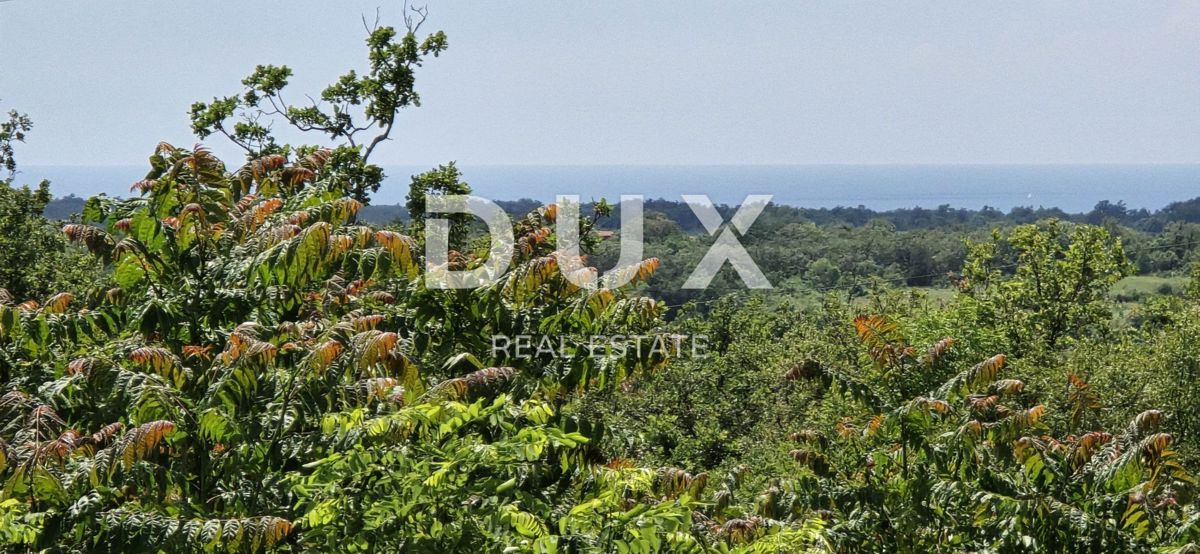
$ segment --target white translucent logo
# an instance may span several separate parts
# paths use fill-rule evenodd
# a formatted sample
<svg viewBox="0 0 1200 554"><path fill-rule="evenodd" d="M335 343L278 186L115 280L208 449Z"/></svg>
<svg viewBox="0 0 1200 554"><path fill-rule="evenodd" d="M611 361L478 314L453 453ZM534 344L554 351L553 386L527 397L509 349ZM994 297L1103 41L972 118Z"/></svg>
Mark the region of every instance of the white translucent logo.
<svg viewBox="0 0 1200 554"><path fill-rule="evenodd" d="M622 195L620 205L621 228L620 237L620 252L615 267L600 278L595 268L585 267L581 256L579 231L580 209L579 197L575 195L563 195L558 197L558 209L556 219L556 234L558 249L555 254L560 271L566 280L579 287L591 289L616 289L628 283L636 276L634 272L621 270L638 264L643 260L644 234L643 199L641 195Z"/></svg>
<svg viewBox="0 0 1200 554"><path fill-rule="evenodd" d="M706 289L727 260L745 284L751 289L770 289L772 286L737 238L729 228L725 228L701 261L682 286L685 289ZM724 220L707 195L684 195L683 198L700 221L710 236L719 232ZM770 202L772 195L749 195L743 202L731 220L732 225L743 235L747 233L753 223Z"/></svg>
<svg viewBox="0 0 1200 554"><path fill-rule="evenodd" d="M426 206L426 283L429 288L446 289L478 288L497 282L508 269L515 250L511 218L495 203L482 197L463 195L428 196ZM620 203L620 249L616 265L602 275L596 268L586 266L581 251L580 222L581 205L578 195L559 195L554 227L558 249L554 254L560 273L568 282L585 289L614 289L629 283L637 273L631 270L642 261L644 252L644 211L642 195L622 195ZM707 287L727 261L747 287L754 289L768 289L773 287L731 229L724 226L725 221L707 195L684 195L683 198L709 235L720 235L682 286L686 289L702 289ZM489 254L482 264L469 269L455 269L450 252L451 223L448 219L429 217L435 214L469 214L485 221L490 241ZM771 200L771 195L749 195L728 222L744 236Z"/></svg>
<svg viewBox="0 0 1200 554"><path fill-rule="evenodd" d="M511 220L501 207L489 200L477 196L459 195L433 195L426 198L426 214L470 214L483 220L487 227L490 241L489 255L483 264L473 269L465 270L451 270L450 249L450 220L435 218L426 218L426 262L428 269L425 282L429 288L446 289L478 288L494 283L502 277L507 270L513 256L515 244Z"/></svg>

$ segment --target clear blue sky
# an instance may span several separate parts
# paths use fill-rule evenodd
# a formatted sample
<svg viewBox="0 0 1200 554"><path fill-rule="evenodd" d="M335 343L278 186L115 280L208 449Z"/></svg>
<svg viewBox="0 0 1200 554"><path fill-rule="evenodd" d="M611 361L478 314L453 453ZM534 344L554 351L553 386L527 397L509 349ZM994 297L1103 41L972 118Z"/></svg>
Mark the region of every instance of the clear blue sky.
<svg viewBox="0 0 1200 554"><path fill-rule="evenodd" d="M1200 2L892 2L885 4L840 2L448 2L433 0L427 28L447 31L451 49L418 75L425 106L403 115L395 139L377 154L382 163L427 165L454 159L467 164L655 164L1200 162ZM140 164L157 141L192 144L185 111L192 101L239 91L239 80L258 63L288 64L296 70L295 89L315 93L345 69L363 65L361 14L380 8L385 23L399 23L401 3L293 0L204 2L11 0L0 3L0 108L18 108L34 117L37 127L18 157L25 164Z"/></svg>

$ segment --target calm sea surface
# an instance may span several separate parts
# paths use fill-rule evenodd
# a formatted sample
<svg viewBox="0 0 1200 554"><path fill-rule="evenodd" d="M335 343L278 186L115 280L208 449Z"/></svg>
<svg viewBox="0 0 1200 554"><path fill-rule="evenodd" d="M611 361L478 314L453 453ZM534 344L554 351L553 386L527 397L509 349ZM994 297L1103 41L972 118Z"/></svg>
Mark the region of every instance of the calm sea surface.
<svg viewBox="0 0 1200 554"><path fill-rule="evenodd" d="M968 208L992 207L1007 210L1015 206L1058 207L1070 212L1089 211L1099 200L1123 201L1131 208L1159 209L1168 203L1200 196L1200 164L1187 165L868 165L712 166L459 166L477 194L488 198L553 200L555 194L578 194L584 199L605 197L615 201L620 194L641 194L648 198L679 199L680 194L707 194L717 203L738 204L746 194L773 194L776 202L803 207L865 206L881 210L919 206L930 208L944 204ZM128 195L129 186L145 174L145 166L25 166L17 182L31 182L44 177L50 179L55 196L95 194ZM388 179L373 201L377 204L403 203L410 175L427 169L412 166L387 166Z"/></svg>

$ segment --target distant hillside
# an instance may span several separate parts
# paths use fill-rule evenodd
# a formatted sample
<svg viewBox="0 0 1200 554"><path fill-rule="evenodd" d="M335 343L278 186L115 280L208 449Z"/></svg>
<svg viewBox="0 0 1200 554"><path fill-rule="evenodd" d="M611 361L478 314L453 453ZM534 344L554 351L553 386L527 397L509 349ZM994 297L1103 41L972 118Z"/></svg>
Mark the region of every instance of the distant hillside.
<svg viewBox="0 0 1200 554"><path fill-rule="evenodd" d="M74 216L82 212L86 199L72 195L55 199L45 206L43 213L46 218L53 220L69 220Z"/></svg>

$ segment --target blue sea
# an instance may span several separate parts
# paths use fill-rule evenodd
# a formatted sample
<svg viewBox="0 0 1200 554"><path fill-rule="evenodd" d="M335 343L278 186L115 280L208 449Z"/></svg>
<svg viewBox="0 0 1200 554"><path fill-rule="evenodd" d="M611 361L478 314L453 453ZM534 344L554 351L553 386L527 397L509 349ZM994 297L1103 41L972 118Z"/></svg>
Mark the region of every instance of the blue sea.
<svg viewBox="0 0 1200 554"><path fill-rule="evenodd" d="M622 194L640 194L648 198L679 199L680 194L708 194L716 203L737 204L748 194L771 194L778 203L802 207L864 206L879 210L947 205L975 209L988 206L1006 211L1016 206L1057 207L1069 212L1087 212L1100 200L1122 201L1130 208L1159 209L1167 204L1200 196L1200 164L1118 165L785 165L713 166L459 166L477 194L492 199L511 200L525 198L551 202L557 194L579 194L584 200L603 197L614 201ZM98 194L128 196L130 185L145 175L145 166L25 166L17 182L32 182L42 178L50 179L55 196ZM412 166L393 166L384 168L389 177L372 202L376 204L403 203L410 176L428 168Z"/></svg>

